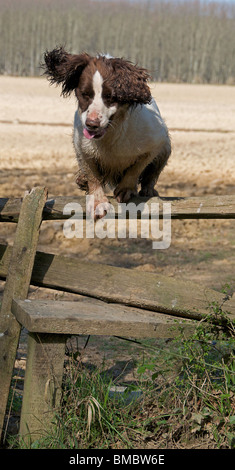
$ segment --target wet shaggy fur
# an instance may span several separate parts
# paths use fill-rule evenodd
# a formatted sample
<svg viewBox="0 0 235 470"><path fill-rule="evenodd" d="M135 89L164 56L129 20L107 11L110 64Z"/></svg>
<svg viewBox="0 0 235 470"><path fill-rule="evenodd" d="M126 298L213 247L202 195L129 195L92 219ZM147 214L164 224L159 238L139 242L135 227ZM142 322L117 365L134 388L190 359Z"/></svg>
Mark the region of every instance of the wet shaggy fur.
<svg viewBox="0 0 235 470"><path fill-rule="evenodd" d="M74 125L74 145L79 166L77 182L80 188L90 194L94 194L95 210L98 205L103 204L103 210L99 210L99 216L104 216L108 208L108 201L104 193L104 188L106 184L114 187L114 195L119 202L128 202L131 197L137 194L137 185L141 185L140 196L151 197L157 195L154 186L171 153L171 146L167 127L153 98L148 83L150 76L146 70L133 64L127 60L100 55L93 57L86 53L76 54L70 54L62 48L58 48L45 53L45 72L51 83L62 86L62 94L66 97L74 91L78 101L78 109L75 114Z"/></svg>
<svg viewBox="0 0 235 470"><path fill-rule="evenodd" d="M126 103L131 104L137 103L141 104L150 102L151 98L151 94L146 81L151 77L145 69L135 66L129 61L118 58L107 58L101 55L93 58L86 53L79 54L79 55L67 53L63 48L59 48L45 54L46 73L51 83L62 84L62 93L65 97L71 94L71 92L77 88L82 73L84 69L89 63L93 62L93 68L99 67L103 72L105 79L109 81L108 85L112 88L112 96L118 102L124 104Z"/></svg>

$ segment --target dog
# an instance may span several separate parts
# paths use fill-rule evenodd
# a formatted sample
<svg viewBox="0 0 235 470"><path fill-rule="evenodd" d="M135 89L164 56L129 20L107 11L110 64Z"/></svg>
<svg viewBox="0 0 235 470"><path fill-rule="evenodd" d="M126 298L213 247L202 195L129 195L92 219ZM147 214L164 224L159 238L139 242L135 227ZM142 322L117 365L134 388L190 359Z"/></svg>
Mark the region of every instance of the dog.
<svg viewBox="0 0 235 470"><path fill-rule="evenodd" d="M73 142L79 166L79 170L76 182L81 189L94 196L94 218L101 218L107 213L109 205L105 192L106 184L114 189L114 196L118 202L127 203L132 197L137 195L138 184L140 184L139 196L151 198L158 195L155 186L161 172L166 164L171 153L171 143L168 130L155 101L152 96L148 83L150 76L147 70L136 65L125 59L102 55L92 56L87 53L75 54L69 54L62 46L46 52L44 58L45 73L52 84L62 85L62 94L65 98L74 91L78 101L78 108L75 113L74 122Z"/></svg>

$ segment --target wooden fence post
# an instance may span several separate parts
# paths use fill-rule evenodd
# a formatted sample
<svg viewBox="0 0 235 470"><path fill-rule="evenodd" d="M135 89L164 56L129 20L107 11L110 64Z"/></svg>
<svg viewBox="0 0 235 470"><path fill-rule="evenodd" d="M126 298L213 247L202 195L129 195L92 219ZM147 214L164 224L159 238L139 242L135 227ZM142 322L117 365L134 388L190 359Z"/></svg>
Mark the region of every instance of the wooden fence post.
<svg viewBox="0 0 235 470"><path fill-rule="evenodd" d="M0 437L1 437L4 425L4 420L14 364L21 329L21 325L17 321L11 311L11 307L13 298L25 299L28 293L37 245L38 241L40 225L42 220L42 214L47 196L47 192L45 188L35 188L26 193L22 202L19 219L16 231L14 244L3 296L0 314L0 394Z"/></svg>
<svg viewBox="0 0 235 470"><path fill-rule="evenodd" d="M23 399L20 424L20 434L24 441L30 444L38 438L45 432L49 432L55 412L60 406L62 380L63 376L65 351L66 340L68 336L65 335L28 333L27 365L25 378Z"/></svg>

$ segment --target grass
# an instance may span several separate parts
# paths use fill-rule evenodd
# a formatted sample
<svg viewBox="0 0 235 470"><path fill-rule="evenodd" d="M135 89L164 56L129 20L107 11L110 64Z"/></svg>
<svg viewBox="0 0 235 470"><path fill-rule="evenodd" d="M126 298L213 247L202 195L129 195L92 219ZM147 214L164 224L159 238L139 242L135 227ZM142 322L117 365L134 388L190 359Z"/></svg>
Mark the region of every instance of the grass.
<svg viewBox="0 0 235 470"><path fill-rule="evenodd" d="M117 400L110 396L110 388L117 384L117 380L108 374L105 361L97 368L92 369L83 364L81 350L69 350L67 355L63 385L63 398L60 409L55 413L53 429L46 430L40 439L30 445L14 438L8 439L8 447L15 448L96 449L181 448L235 448L235 360L234 325L223 311L221 306L213 304L210 309L211 313L205 324L202 320L191 338L185 339L183 330L175 340L158 342L152 340L133 343L132 350L127 342L128 354L135 357L136 364L135 381L126 385L128 390ZM134 390L141 390L141 397L130 402L127 395Z"/></svg>

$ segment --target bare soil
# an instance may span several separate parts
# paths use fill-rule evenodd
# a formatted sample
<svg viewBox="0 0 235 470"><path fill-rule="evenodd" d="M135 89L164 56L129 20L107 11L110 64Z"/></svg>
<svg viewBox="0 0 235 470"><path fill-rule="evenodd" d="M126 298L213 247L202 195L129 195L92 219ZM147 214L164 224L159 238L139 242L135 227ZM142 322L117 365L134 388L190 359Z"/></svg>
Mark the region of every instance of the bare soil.
<svg viewBox="0 0 235 470"><path fill-rule="evenodd" d="M46 185L50 196L82 194L75 184L77 166L72 143L72 125L76 102L74 97L67 99L61 98L59 88L51 87L44 78L25 78L0 76L0 84L1 114L0 119L1 146L0 151L0 165L1 197L21 197L26 190L38 185ZM235 189L235 87L204 85L160 84L151 84L152 91L170 130L173 151L168 164L159 180L158 189L161 196L197 196L209 194L233 194ZM61 222L44 222L41 231L39 249L73 255L88 260L154 272L159 271L176 277L196 279L218 289L234 278L235 221L188 221L172 221L172 240L171 247L165 251L152 250L151 240L73 239L64 239ZM10 224L1 224L0 240L12 243L15 227Z"/></svg>
<svg viewBox="0 0 235 470"><path fill-rule="evenodd" d="M21 197L26 190L38 185L47 186L50 197L61 195L81 195L75 183L77 168L72 142L72 125L76 102L73 97L66 100L60 97L60 90L49 86L48 82L41 78L2 77L0 79L0 99L1 103L0 126L1 143L0 152L0 178L1 186L0 197ZM159 179L158 190L161 196L197 196L209 194L227 195L235 192L235 87L223 86L168 84L152 84L152 91L170 130L173 150L169 163ZM54 253L61 253L87 261L125 267L144 271L164 273L177 279L191 279L218 290L229 284L231 294L235 289L235 220L186 220L176 221L172 222L172 240L170 248L161 251L152 249L152 241L144 239L64 239L62 222L43 222L41 230L38 249ZM98 366L105 356L108 368L114 369L114 376L120 375L126 381L133 380L134 363L126 351L110 339L108 345L100 338L89 343L82 356L84 364ZM71 298L71 295L31 287L29 297ZM12 243L14 238L15 224L0 224L0 243ZM25 357L20 352L18 365L22 368ZM84 339L80 338L79 348L83 348ZM2 282L1 291L5 287Z"/></svg>

